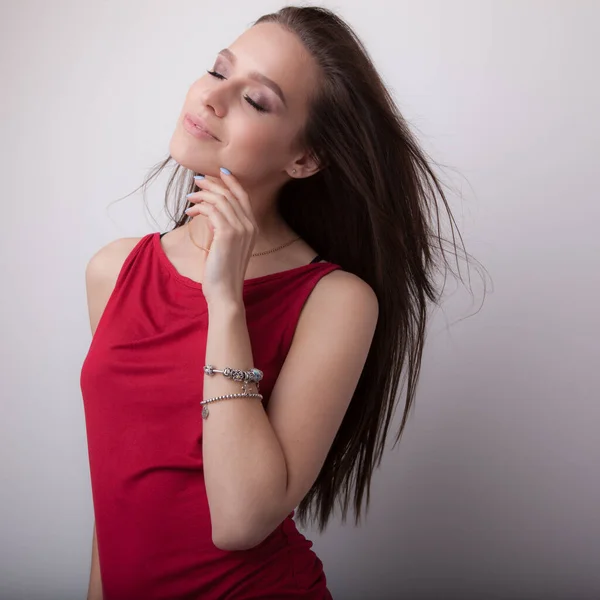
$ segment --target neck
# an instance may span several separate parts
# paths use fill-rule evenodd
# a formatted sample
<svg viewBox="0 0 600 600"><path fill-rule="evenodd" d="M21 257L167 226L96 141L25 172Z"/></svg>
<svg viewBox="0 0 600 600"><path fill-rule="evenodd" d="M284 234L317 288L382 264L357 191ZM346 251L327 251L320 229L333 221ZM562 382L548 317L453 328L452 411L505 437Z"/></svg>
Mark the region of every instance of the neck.
<svg viewBox="0 0 600 600"><path fill-rule="evenodd" d="M252 210L259 230L254 247L253 253L269 250L289 241L297 236L282 218L277 209L277 198L284 182L278 178L268 178L262 180L260 184L256 182L248 183L248 192L251 199Z"/></svg>
<svg viewBox="0 0 600 600"><path fill-rule="evenodd" d="M255 243L252 254L266 251L290 241L298 236L287 224L278 212L276 204L277 190L256 190L249 193L252 205L252 210L259 232L255 239ZM201 241L212 236L209 232L207 221L203 216L193 218L193 222L188 222L185 227L191 227L195 240ZM190 246L194 247L187 235Z"/></svg>
<svg viewBox="0 0 600 600"><path fill-rule="evenodd" d="M254 215L256 220L259 232L256 238L253 253L266 251L285 243L298 236L294 232L281 217L277 211L270 211L260 212L253 208Z"/></svg>

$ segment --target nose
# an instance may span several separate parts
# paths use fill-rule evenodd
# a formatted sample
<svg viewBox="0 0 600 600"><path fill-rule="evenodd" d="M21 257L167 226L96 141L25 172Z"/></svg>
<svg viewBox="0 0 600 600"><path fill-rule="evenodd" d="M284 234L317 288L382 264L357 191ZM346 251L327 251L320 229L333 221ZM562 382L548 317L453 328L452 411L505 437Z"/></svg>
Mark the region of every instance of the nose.
<svg viewBox="0 0 600 600"><path fill-rule="evenodd" d="M206 89L203 95L203 101L207 109L211 110L218 117L224 117L227 111L227 91L221 82L221 87L217 87L211 86Z"/></svg>

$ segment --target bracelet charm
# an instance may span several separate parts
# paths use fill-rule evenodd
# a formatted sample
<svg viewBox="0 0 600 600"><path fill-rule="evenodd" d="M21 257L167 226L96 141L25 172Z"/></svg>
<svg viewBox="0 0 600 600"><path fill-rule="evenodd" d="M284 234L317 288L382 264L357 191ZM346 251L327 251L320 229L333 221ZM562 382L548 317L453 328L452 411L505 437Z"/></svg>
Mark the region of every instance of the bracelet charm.
<svg viewBox="0 0 600 600"><path fill-rule="evenodd" d="M259 383L263 377L263 372L257 368L253 368L247 371L239 370L226 367L222 370L217 369L212 365L208 364L204 366L204 371L206 375L211 376L215 373L221 373L226 377L231 379L234 381L242 382L242 388L243 392L248 392L248 385L251 383L256 383L257 391L259 390Z"/></svg>

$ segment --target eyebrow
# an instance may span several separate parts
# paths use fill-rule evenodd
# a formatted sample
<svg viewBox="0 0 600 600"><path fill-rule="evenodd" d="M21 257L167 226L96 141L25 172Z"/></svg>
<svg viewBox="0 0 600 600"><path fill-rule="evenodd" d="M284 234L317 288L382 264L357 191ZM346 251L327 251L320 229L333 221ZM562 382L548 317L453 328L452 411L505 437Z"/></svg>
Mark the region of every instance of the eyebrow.
<svg viewBox="0 0 600 600"><path fill-rule="evenodd" d="M284 95L280 87L274 81L262 74L256 71L251 71L247 76L265 85L274 91L278 96L286 107L287 109L287 103ZM218 54L222 55L231 61L231 63L235 65L236 61L236 55L232 51L227 48L221 50Z"/></svg>

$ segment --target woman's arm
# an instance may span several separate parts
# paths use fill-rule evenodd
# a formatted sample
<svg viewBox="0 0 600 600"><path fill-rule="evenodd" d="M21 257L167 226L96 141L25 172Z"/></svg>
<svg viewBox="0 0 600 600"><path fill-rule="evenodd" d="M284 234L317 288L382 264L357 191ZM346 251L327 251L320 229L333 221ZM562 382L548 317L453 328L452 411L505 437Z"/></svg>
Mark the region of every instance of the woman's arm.
<svg viewBox="0 0 600 600"><path fill-rule="evenodd" d="M270 397L268 409L256 398L232 398L207 404L211 415L203 423L203 449L204 473L215 545L226 550L242 550L258 545L298 505L316 479L352 397L367 357L378 317L378 303L374 291L361 279L343 271L333 271L322 278L312 291L302 310L290 349ZM243 305L226 303L209 306L209 323L205 362L221 369L227 366L237 369L262 368L254 362ZM224 394L241 392L241 384L217 374L204 376L204 399ZM253 383L249 391L257 391Z"/></svg>
<svg viewBox="0 0 600 600"><path fill-rule="evenodd" d="M91 333L93 337L108 300L114 288L120 270L126 258L141 238L121 238L106 245L96 252L88 262L85 273L86 292ZM87 600L103 600L103 596L96 533L96 525L94 520L90 575Z"/></svg>
<svg viewBox="0 0 600 600"><path fill-rule="evenodd" d="M103 595L98 552L96 532L96 526L94 521L94 523L91 560L91 565L89 583L87 596L87 600L103 600Z"/></svg>
<svg viewBox="0 0 600 600"><path fill-rule="evenodd" d="M260 505L265 493L279 497L285 493L286 471L283 454L259 398L231 398L207 404L209 416L203 423L203 453L204 475L211 518L213 543L223 550L237 550L254 545L249 538L255 522L260 519ZM247 371L255 366L260 369L260 365L254 365L244 306L237 304L222 304L209 309L209 324L206 349L206 363L222 370L226 366ZM241 383L225 378L222 374L204 375L204 399L225 394L241 392ZM248 386L249 392L256 392L256 384Z"/></svg>

